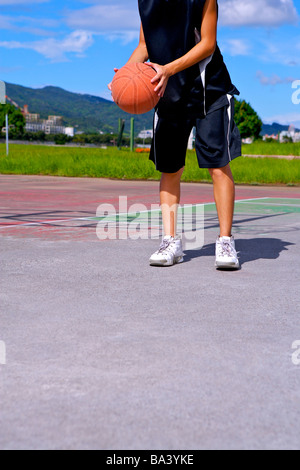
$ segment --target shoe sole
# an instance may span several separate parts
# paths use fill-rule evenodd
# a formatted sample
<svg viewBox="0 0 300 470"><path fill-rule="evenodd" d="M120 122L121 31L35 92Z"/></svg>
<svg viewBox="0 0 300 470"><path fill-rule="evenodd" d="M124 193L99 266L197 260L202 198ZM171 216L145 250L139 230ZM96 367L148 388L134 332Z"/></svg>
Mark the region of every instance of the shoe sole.
<svg viewBox="0 0 300 470"><path fill-rule="evenodd" d="M176 264L181 264L184 260L182 255L181 257L175 258L174 261L175 262L169 263L166 261L151 261L151 258L150 261L150 266L163 267L168 267L173 266Z"/></svg>
<svg viewBox="0 0 300 470"><path fill-rule="evenodd" d="M240 264L232 263L227 263L217 262L216 261L215 266L218 269L222 269L226 270L226 269L230 270L233 269L237 270L240 269Z"/></svg>

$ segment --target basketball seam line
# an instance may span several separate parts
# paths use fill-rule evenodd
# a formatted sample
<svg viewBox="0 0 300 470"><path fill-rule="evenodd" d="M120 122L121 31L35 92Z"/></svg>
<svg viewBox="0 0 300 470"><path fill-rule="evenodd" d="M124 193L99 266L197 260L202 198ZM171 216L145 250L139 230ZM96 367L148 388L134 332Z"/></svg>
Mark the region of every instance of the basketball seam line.
<svg viewBox="0 0 300 470"><path fill-rule="evenodd" d="M118 97L117 96L117 101L116 105L117 104L121 101L121 99L127 90L127 89L129 85L127 84L124 88L120 93Z"/></svg>
<svg viewBox="0 0 300 470"><path fill-rule="evenodd" d="M148 85L148 83L143 80L144 85L145 85L149 92L150 93L153 106L153 108L156 104L156 99L155 101L153 94L152 96L152 91L153 91Z"/></svg>
<svg viewBox="0 0 300 470"><path fill-rule="evenodd" d="M138 98L137 87L135 81L133 81L134 95L134 114L138 114L137 105L138 107L137 102L137 96Z"/></svg>

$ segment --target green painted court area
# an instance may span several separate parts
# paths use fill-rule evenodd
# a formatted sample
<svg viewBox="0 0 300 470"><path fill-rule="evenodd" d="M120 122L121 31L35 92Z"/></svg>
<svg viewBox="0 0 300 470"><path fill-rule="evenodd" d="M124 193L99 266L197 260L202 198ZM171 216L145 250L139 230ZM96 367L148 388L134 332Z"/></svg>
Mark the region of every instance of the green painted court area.
<svg viewBox="0 0 300 470"><path fill-rule="evenodd" d="M300 213L300 199L284 198L271 198L265 197L246 200L237 200L235 206L235 215L246 213L263 214L280 214L291 213L295 214ZM94 217L84 220L92 220L97 221L100 223L114 223L118 224L127 223L131 223L137 221L141 224L145 224L149 225L149 222L159 220L160 209L155 209L136 212L109 214L98 217ZM215 203L211 203L197 204L180 206L178 210L179 216L184 216L184 218L192 217L201 212L201 207L205 214L211 214L212 211L216 210Z"/></svg>
<svg viewBox="0 0 300 470"><path fill-rule="evenodd" d="M300 199L280 198L263 198L252 201L242 201L236 203L236 212L242 212L246 210L247 212L270 213L300 213Z"/></svg>
<svg viewBox="0 0 300 470"><path fill-rule="evenodd" d="M233 234L238 238L242 234L255 233L259 236L264 236L284 232L286 227L295 226L299 225L300 199L264 197L260 198L241 200L236 201L233 229ZM88 220L97 223L96 233L100 240L114 240L160 239L163 234L163 226L161 212L158 208L151 210L143 210L136 212L105 214ZM178 210L178 234L183 238L185 250L190 248L199 249L204 246L211 232L218 233L218 218L215 203L181 205ZM186 243L186 237L189 241L194 233L195 245Z"/></svg>

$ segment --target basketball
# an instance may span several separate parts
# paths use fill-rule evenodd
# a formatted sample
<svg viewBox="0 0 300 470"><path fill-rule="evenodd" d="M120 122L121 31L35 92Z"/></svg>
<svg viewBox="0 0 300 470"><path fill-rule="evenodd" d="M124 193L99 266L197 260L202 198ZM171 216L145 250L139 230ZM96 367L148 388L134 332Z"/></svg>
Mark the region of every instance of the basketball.
<svg viewBox="0 0 300 470"><path fill-rule="evenodd" d="M116 73L112 82L111 90L113 99L118 106L124 111L131 114L143 114L149 112L157 105L159 98L156 92L154 92L156 85L151 83L151 80L157 75L154 69L142 63L134 63L126 65Z"/></svg>

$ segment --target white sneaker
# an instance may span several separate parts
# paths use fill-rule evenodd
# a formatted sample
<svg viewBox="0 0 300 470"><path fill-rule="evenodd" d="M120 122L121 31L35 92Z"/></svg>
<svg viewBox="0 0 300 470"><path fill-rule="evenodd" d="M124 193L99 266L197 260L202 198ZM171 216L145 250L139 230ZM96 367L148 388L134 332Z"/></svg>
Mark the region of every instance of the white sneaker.
<svg viewBox="0 0 300 470"><path fill-rule="evenodd" d="M227 269L239 269L240 265L235 247L235 242L234 237L218 237L216 244L216 262L215 264L216 268Z"/></svg>
<svg viewBox="0 0 300 470"><path fill-rule="evenodd" d="M173 266L171 265L182 263L184 254L182 248L182 240L178 237L174 237L167 236L163 238L162 243L159 250L152 255L150 259L150 265L153 266Z"/></svg>

